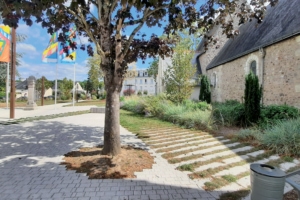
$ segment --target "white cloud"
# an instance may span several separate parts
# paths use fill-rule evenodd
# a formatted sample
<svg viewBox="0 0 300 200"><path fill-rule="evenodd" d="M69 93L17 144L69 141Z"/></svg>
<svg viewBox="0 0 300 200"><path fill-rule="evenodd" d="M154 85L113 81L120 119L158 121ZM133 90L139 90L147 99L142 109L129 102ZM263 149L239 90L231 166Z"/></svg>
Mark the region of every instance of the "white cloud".
<svg viewBox="0 0 300 200"><path fill-rule="evenodd" d="M37 63L30 64L23 61L20 67L18 67L18 69L22 78L26 78L32 75L38 78L42 77L40 76L44 76L49 80L55 80L56 74L56 63L47 63L35 64ZM65 78L74 80L73 79L74 68L74 64L58 64L57 71L57 79L61 79ZM76 70L76 79L77 81L81 81L87 79L87 75L88 69L83 65L75 64Z"/></svg>
<svg viewBox="0 0 300 200"><path fill-rule="evenodd" d="M16 48L18 53L22 53L24 57L29 57L27 58L35 59L40 56L41 56L41 55L33 45L25 43L17 43L17 47Z"/></svg>
<svg viewBox="0 0 300 200"><path fill-rule="evenodd" d="M37 51L35 47L33 45L24 43L18 43L17 46L17 51L21 52L36 53Z"/></svg>
<svg viewBox="0 0 300 200"><path fill-rule="evenodd" d="M38 28L31 26L29 26L25 24L19 24L18 28L16 29L17 33L23 34L27 36L29 38L31 37L36 39L39 38L40 38L40 30Z"/></svg>
<svg viewBox="0 0 300 200"><path fill-rule="evenodd" d="M89 44L91 43L87 40L90 38L86 37L77 35L76 38L76 42L78 45L85 44Z"/></svg>

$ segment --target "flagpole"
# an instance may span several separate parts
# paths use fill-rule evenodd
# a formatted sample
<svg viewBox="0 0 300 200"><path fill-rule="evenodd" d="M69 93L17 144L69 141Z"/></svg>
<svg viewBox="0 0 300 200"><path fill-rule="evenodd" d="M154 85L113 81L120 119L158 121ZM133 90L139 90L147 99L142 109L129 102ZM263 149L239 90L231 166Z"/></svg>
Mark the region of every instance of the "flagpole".
<svg viewBox="0 0 300 200"><path fill-rule="evenodd" d="M55 81L55 107L56 109L57 97L57 74L58 62L56 65Z"/></svg>
<svg viewBox="0 0 300 200"><path fill-rule="evenodd" d="M75 62L74 64L73 71L74 69L73 76L73 106L74 108L75 100Z"/></svg>
<svg viewBox="0 0 300 200"><path fill-rule="evenodd" d="M8 105L9 91L9 62L7 62L7 69L6 84L6 106L8 110Z"/></svg>

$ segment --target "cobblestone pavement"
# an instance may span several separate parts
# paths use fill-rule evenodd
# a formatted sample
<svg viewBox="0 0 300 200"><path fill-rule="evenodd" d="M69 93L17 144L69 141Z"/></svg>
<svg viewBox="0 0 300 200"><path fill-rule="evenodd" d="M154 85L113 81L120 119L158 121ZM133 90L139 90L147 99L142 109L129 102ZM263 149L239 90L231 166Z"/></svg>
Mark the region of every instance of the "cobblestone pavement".
<svg viewBox="0 0 300 200"><path fill-rule="evenodd" d="M121 139L123 144L129 144L148 149L155 157L155 163L151 169L136 174L138 178L134 179L112 180L113 179L100 180L89 180L85 174L75 173L75 171L67 171L63 165L59 165L62 160L64 154L84 146L94 146L103 142L104 114L82 114L84 115L73 116L4 126L0 126L0 199L6 200L17 199L99 199L118 199L122 200L133 199L184 199L215 200L211 193L205 191L194 181L188 178L186 174L177 170L158 154L151 150L139 139L131 133L121 127Z"/></svg>

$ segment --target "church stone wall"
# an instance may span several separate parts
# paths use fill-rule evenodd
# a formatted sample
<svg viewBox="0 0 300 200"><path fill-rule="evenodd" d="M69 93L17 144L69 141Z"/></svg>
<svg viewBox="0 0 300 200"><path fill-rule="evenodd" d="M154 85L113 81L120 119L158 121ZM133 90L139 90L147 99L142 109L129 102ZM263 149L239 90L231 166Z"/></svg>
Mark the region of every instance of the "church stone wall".
<svg viewBox="0 0 300 200"><path fill-rule="evenodd" d="M224 64L215 68L211 69L206 72L212 83L212 101L224 102L226 100L234 100L243 101L245 82L245 75L249 72L248 67L251 60L257 60L257 69L260 82L264 85L263 89L264 95L263 102L265 105L276 104L286 104L295 106L300 108L300 36L296 36L268 47L264 48L265 54L264 62L261 52L257 51L230 62ZM203 60L206 57L202 57Z"/></svg>

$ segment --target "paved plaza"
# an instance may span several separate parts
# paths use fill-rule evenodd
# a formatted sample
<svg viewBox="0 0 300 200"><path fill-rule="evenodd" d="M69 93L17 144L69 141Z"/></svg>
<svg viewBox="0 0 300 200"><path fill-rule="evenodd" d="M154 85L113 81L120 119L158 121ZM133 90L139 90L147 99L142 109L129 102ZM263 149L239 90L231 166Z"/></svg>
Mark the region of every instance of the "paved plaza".
<svg viewBox="0 0 300 200"><path fill-rule="evenodd" d="M95 113L79 115L10 125L0 125L0 199L6 200L15 199L103 199L118 199L122 200L133 199L186 199L215 200L216 198L210 193L205 191L194 181L188 178L186 174L177 170L158 154L151 150L139 139L133 134L129 132L125 129L121 127L121 137L122 143L144 148L149 150L155 157L155 163L151 169L147 169L142 172L136 173L137 179L115 179L91 180L84 174L67 171L64 165L60 165L64 154L82 147L90 147L103 143L104 114ZM20 109L16 109L16 118L20 118L46 115L83 110L88 110L90 107L62 107L62 105L57 105L55 109L54 106L45 106L33 111L24 111ZM0 120L8 120L9 112L5 109L0 109Z"/></svg>

